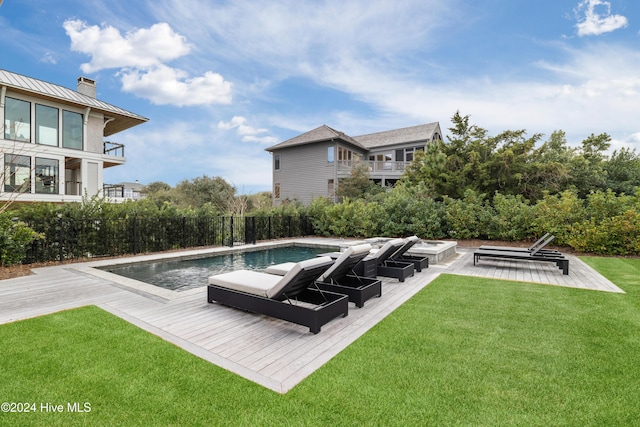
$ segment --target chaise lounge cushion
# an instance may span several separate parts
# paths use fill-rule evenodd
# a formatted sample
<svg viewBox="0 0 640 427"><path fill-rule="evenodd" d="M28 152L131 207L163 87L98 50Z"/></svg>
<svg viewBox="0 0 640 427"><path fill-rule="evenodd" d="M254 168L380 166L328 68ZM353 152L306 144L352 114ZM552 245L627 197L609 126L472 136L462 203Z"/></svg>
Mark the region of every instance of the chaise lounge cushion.
<svg viewBox="0 0 640 427"><path fill-rule="evenodd" d="M286 275L296 264L295 262L287 262L283 263L272 265L268 267L264 270L265 273L282 276Z"/></svg>
<svg viewBox="0 0 640 427"><path fill-rule="evenodd" d="M283 276L247 270L238 270L209 277L209 284L223 287L268 298L272 298L277 295L299 274L301 270L325 265L329 266L332 262L331 257L318 257L303 261L297 263Z"/></svg>
<svg viewBox="0 0 640 427"><path fill-rule="evenodd" d="M364 253L369 253L371 249L371 245L367 243L348 247L342 252L340 254L333 265L319 277L318 281L323 281L333 276L335 271L339 269L348 258L360 255ZM293 262L286 262L270 266L265 269L266 273L277 275L285 275L297 264Z"/></svg>

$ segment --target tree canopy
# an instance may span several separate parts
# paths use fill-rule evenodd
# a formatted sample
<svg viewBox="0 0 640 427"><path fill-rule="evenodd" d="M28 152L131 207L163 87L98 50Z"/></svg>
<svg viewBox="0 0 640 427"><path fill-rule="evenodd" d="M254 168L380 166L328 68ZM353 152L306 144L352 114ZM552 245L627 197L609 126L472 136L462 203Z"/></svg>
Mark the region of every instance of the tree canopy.
<svg viewBox="0 0 640 427"><path fill-rule="evenodd" d="M563 131L559 130L552 133L546 141L542 141L543 135L538 133L528 136L526 130L507 130L495 136L490 136L487 130L471 123L469 115L463 116L457 111L452 118L452 127L446 141L435 141L423 152L418 152L400 182L406 186L422 185L431 196L441 198L445 196L460 200L468 189L483 194L521 195L532 201L540 200L546 194L572 189L583 198L593 191L610 189L618 193L633 194L640 185L640 158L634 149L621 149L608 154L612 138L606 133L588 136L579 146L569 147Z"/></svg>

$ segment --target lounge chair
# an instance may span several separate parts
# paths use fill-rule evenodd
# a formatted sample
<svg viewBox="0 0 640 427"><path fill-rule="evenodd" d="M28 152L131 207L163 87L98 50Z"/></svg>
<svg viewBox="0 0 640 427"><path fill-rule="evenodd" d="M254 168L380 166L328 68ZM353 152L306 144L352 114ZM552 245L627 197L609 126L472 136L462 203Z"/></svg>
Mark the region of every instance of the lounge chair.
<svg viewBox="0 0 640 427"><path fill-rule="evenodd" d="M474 267L481 258L490 258L507 259L515 261L534 261L551 262L555 263L558 268L561 269L564 275L569 275L569 260L560 253L546 253L538 249L532 252L522 251L494 250L479 249L474 252Z"/></svg>
<svg viewBox="0 0 640 427"><path fill-rule="evenodd" d="M320 332L322 326L338 316L348 316L348 298L344 295L318 289L308 289L334 262L330 257L318 257L297 263L288 273L283 276L247 270L239 270L209 277L207 299L209 303L216 301L222 304L247 311L266 315L308 327L313 334Z"/></svg>
<svg viewBox="0 0 640 427"><path fill-rule="evenodd" d="M414 267L417 272L421 272L423 268L428 268L429 262L429 258L415 255L411 255L407 253L416 243L420 241L418 237L414 235L409 237L405 239L405 243L395 252L389 258L394 261L409 262L414 264Z"/></svg>
<svg viewBox="0 0 640 427"><path fill-rule="evenodd" d="M314 285L320 289L346 295L348 296L349 301L354 303L358 307L363 307L365 301L375 296L381 296L381 281L376 279L365 277L360 277L354 273L354 267L364 258L369 255L371 244L362 244L349 247L337 257L334 264L318 278ZM287 273L296 264L292 263L282 263L267 268L264 272L282 275Z"/></svg>
<svg viewBox="0 0 640 427"><path fill-rule="evenodd" d="M555 235L550 235L550 233L547 233L527 248L512 247L504 246L481 245L479 249L484 250L500 250L516 252L540 253L559 254L560 252L556 250L549 249L545 249L550 242L555 239Z"/></svg>
<svg viewBox="0 0 640 427"><path fill-rule="evenodd" d="M393 239L388 241L378 250L374 253L363 259L362 264L373 259L375 263L376 273L375 271L376 276L390 277L398 279L400 282L404 282L406 278L414 275L415 268L413 262L400 261L391 259L391 256L399 250L406 242L402 239Z"/></svg>

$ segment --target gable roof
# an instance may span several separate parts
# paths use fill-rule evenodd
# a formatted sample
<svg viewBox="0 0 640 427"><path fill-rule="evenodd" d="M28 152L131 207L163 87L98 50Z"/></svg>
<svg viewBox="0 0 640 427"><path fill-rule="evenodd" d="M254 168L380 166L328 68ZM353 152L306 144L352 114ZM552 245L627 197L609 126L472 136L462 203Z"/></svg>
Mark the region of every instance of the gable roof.
<svg viewBox="0 0 640 427"><path fill-rule="evenodd" d="M386 131L353 137L359 142L368 149L384 146L389 146L399 144L418 142L431 140L434 134L439 127L438 121L432 123Z"/></svg>
<svg viewBox="0 0 640 427"><path fill-rule="evenodd" d="M104 136L108 136L148 121L148 119L144 117L121 108L68 88L8 71L0 69L0 86L5 86L13 91L25 94L39 98L52 99L59 103L85 108L89 107L93 110L101 112L106 116L114 119L106 124L104 131Z"/></svg>
<svg viewBox="0 0 640 427"><path fill-rule="evenodd" d="M278 144L265 149L267 151L271 151L296 146L337 139L344 141L364 150L367 148L351 137L326 125L323 125L319 127Z"/></svg>
<svg viewBox="0 0 640 427"><path fill-rule="evenodd" d="M417 142L425 142L431 140L436 132L439 128L439 122L419 125L398 129L368 134L355 137L351 137L326 125L324 125L266 149L266 151L274 151L279 149L325 141L336 139L349 143L363 150L369 150L381 147Z"/></svg>

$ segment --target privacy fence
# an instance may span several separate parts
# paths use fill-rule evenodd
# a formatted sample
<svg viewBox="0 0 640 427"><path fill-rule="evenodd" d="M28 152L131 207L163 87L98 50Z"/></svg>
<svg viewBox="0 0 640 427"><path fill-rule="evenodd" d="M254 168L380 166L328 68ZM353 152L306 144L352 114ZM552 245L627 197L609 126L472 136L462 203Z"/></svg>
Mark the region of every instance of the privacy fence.
<svg viewBox="0 0 640 427"><path fill-rule="evenodd" d="M212 246L232 246L265 240L312 235L313 231L308 217L295 216L241 217L217 217L195 218L184 217L162 218L141 218L136 216L120 219L74 219L61 217L42 222L31 222L27 225L44 236L32 244L23 263L45 262L157 252L185 248Z"/></svg>

